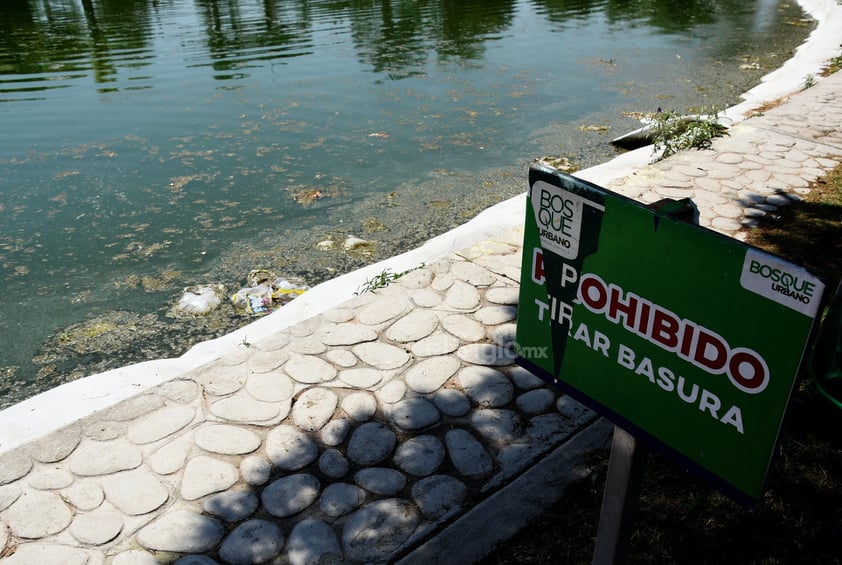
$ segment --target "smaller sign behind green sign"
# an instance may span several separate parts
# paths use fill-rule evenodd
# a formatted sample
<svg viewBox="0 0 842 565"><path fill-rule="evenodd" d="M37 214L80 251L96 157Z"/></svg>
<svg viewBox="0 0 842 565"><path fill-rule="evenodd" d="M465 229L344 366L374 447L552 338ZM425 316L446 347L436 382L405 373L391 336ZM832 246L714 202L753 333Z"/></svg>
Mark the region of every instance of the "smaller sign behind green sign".
<svg viewBox="0 0 842 565"><path fill-rule="evenodd" d="M824 284L804 269L720 234L662 215L624 197L542 165L530 168L517 331L518 362L548 381L559 384L631 432L655 442L722 482L735 497L753 500L759 498L803 352L820 307Z"/></svg>

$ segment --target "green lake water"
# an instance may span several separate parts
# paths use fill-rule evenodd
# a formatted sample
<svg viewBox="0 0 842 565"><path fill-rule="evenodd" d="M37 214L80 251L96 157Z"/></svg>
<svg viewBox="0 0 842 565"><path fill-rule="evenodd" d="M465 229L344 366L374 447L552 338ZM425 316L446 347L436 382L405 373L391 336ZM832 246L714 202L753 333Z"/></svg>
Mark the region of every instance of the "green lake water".
<svg viewBox="0 0 842 565"><path fill-rule="evenodd" d="M250 269L262 268L309 285L408 249L469 219L482 209L525 190L527 163L540 156L565 156L584 169L616 155L608 140L638 126L637 116L660 108L683 112L732 105L765 74L782 64L812 28L793 1L545 0L421 1L3 0L0 11L0 407L71 379L132 362L182 353L195 341L220 335L251 320L225 307L207 319L174 318L168 312L186 285L221 282L231 294L243 285ZM328 238L340 242L350 234L373 242L364 252L320 251L315 244Z"/></svg>

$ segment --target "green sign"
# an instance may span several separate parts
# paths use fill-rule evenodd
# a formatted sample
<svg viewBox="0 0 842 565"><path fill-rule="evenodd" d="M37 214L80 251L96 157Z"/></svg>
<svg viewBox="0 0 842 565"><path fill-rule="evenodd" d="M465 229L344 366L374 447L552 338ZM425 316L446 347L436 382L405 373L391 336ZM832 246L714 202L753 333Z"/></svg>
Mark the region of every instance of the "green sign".
<svg viewBox="0 0 842 565"><path fill-rule="evenodd" d="M821 281L802 268L733 239L659 213L629 199L547 167L537 165L530 168L517 331L517 362L550 382L556 383L629 431L678 455L699 471L722 482L734 496L751 500L759 498L803 352L818 312L824 287Z"/></svg>

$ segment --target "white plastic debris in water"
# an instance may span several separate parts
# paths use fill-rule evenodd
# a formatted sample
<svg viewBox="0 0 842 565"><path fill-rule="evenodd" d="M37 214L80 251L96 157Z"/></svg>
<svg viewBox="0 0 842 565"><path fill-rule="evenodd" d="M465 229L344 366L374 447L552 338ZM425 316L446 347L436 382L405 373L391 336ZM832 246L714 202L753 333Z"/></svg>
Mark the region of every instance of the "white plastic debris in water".
<svg viewBox="0 0 842 565"><path fill-rule="evenodd" d="M371 242L351 235L346 238L343 244L344 250L349 251L355 250L364 247L371 245Z"/></svg>
<svg viewBox="0 0 842 565"><path fill-rule="evenodd" d="M309 290L310 287L305 285L299 285L291 282L281 277L277 277L272 283L272 287L276 290L292 291L296 291L295 294L302 294L304 291Z"/></svg>
<svg viewBox="0 0 842 565"><path fill-rule="evenodd" d="M231 298L233 305L237 308L249 314L263 314L267 313L271 310L273 305L271 285L264 283L251 287L243 288L236 292Z"/></svg>
<svg viewBox="0 0 842 565"><path fill-rule="evenodd" d="M221 297L224 293L224 287L221 285L207 285L203 286L193 286L185 288L183 295L175 307L175 311L194 316L205 316L217 308L221 303Z"/></svg>
<svg viewBox="0 0 842 565"><path fill-rule="evenodd" d="M241 289L231 296L231 300L235 308L247 314L265 314L279 307L307 291L309 287L305 285L298 285L281 277L277 277L270 283L262 277L260 284Z"/></svg>

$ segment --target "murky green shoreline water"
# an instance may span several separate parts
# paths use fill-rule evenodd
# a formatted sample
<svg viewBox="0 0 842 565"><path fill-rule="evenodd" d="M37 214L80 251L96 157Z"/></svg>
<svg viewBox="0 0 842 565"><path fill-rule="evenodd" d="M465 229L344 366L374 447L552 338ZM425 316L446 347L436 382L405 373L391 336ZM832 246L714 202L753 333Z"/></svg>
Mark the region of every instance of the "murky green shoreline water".
<svg viewBox="0 0 842 565"><path fill-rule="evenodd" d="M359 6L323 2L273 3L172 0L150 5L126 0L18 4L28 8L17 13L4 3L0 29L0 226L0 343L0 407L65 381L132 362L184 353L192 343L226 333L250 321L225 306L208 319L171 317L170 308L186 285L220 282L234 293L252 268L265 268L310 285L406 250L465 221L486 207L524 191L526 164L543 155L563 155L585 168L613 157L608 140L638 125L630 113L730 106L764 74L781 65L810 31L796 5L774 2L712 2L704 5L646 1L635 5L612 1L463 3L458 10L421 2ZM359 253L317 250L316 243L331 238L340 243L349 234L373 242Z"/></svg>

